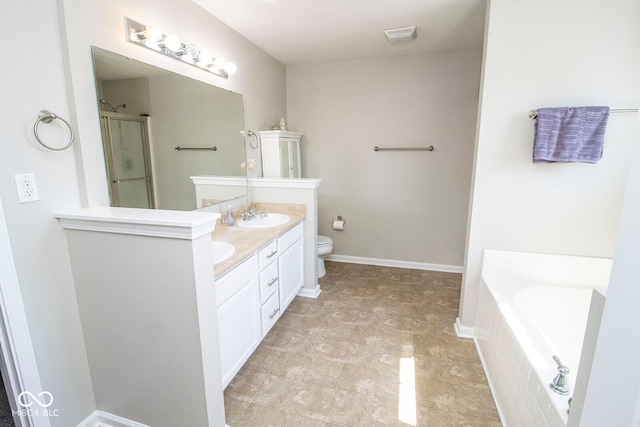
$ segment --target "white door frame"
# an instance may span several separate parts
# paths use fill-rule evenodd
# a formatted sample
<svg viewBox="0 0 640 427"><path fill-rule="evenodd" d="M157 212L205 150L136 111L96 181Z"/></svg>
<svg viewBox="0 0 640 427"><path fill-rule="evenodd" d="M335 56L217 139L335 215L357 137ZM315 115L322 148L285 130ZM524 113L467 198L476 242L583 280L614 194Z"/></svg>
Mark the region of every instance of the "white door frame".
<svg viewBox="0 0 640 427"><path fill-rule="evenodd" d="M9 397L15 408L16 398L21 392L27 391L36 396L43 391L32 343L12 251L1 198L0 199L0 314L2 318L0 322L0 345L2 349L1 356L4 360L2 372L6 386L12 390L14 395ZM18 411L26 413L14 418L20 427L50 427L50 421L48 416L31 416L28 411Z"/></svg>

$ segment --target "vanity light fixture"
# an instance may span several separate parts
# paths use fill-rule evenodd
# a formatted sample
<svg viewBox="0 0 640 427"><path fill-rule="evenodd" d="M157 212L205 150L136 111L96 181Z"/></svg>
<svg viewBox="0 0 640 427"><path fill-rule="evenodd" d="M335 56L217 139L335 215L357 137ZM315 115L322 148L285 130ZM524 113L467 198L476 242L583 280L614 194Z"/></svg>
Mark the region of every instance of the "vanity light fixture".
<svg viewBox="0 0 640 427"><path fill-rule="evenodd" d="M237 71L237 67L233 62L229 62L220 57L215 58L210 51L200 49L195 45L181 41L177 36L170 34L166 34L154 27L146 26L135 21L125 17L126 36L128 41L145 47L173 58L205 70L226 79Z"/></svg>

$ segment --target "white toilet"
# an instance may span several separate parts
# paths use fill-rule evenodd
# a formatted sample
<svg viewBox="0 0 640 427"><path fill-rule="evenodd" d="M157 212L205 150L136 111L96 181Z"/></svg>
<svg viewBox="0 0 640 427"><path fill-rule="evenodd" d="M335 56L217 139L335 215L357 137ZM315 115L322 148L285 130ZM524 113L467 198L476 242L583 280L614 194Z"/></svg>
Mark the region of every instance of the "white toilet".
<svg viewBox="0 0 640 427"><path fill-rule="evenodd" d="M317 242L317 251L318 259L317 263L318 277L319 278L323 277L326 273L324 258L328 255L332 253L333 249L333 243L332 239L326 236L318 235Z"/></svg>

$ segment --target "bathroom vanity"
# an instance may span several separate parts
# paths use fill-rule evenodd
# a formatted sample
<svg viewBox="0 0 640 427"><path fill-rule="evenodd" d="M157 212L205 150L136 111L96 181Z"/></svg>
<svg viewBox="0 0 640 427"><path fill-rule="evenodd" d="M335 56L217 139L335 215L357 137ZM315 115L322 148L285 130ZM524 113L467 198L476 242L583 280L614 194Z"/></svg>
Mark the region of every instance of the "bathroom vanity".
<svg viewBox="0 0 640 427"><path fill-rule="evenodd" d="M289 305L304 283L303 232L304 206L288 210L290 220L282 225L265 229L246 229L236 226L220 226L212 235L212 240L220 239L238 246L238 255L219 265L219 273L214 266L216 278L215 284L223 387L227 386Z"/></svg>

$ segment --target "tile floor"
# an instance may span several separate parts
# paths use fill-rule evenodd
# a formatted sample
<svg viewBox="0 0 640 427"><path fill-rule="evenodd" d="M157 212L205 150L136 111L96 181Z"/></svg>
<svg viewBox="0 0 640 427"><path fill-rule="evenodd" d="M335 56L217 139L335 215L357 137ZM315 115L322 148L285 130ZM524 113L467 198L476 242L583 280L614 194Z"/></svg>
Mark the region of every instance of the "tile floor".
<svg viewBox="0 0 640 427"><path fill-rule="evenodd" d="M473 341L455 338L453 324L458 312L461 275L456 274L327 262L327 275L319 281L323 292L317 299L296 298L225 391L226 419L230 427L251 426L372 426L501 426Z"/></svg>

